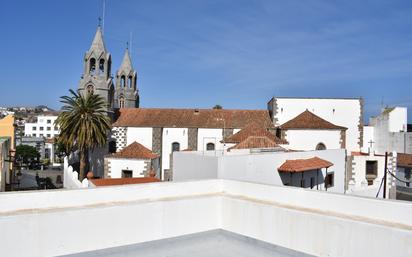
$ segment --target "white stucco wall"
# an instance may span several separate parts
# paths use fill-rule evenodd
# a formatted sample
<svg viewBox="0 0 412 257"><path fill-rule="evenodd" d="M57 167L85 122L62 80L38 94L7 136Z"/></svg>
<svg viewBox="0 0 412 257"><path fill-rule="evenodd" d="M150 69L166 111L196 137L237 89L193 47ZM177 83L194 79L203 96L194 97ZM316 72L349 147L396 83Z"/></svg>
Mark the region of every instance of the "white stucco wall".
<svg viewBox="0 0 412 257"><path fill-rule="evenodd" d="M341 147L340 141L341 141L341 130L291 130L293 129L285 131L285 139L290 143L286 147L292 150L303 150L305 151L316 150L316 146L320 143L323 143L326 147L326 149L340 149Z"/></svg>
<svg viewBox="0 0 412 257"><path fill-rule="evenodd" d="M346 135L346 148L349 151L359 151L360 149L359 143L360 137L360 133L359 128L360 122L363 122L361 115L361 103L360 99L327 99L305 98L275 98L277 106L277 113L274 113L276 122L274 126L278 126L286 122L300 114L306 110L308 110L318 116L336 125L348 128Z"/></svg>
<svg viewBox="0 0 412 257"><path fill-rule="evenodd" d="M395 107L389 114L389 132L405 132L407 127L407 108L405 107Z"/></svg>
<svg viewBox="0 0 412 257"><path fill-rule="evenodd" d="M266 242L317 256L334 256L338 257L369 256L379 257L412 255L412 204L407 202L371 199L327 193L287 187L280 187L226 180L204 180L178 183L154 183L142 185L119 186L72 190L57 190L36 192L3 193L0 199L0 247L4 256L12 257L17 256L57 256L162 239L216 229L223 229ZM16 242L24 242L24 247L16 247Z"/></svg>
<svg viewBox="0 0 412 257"><path fill-rule="evenodd" d="M211 179L218 178L258 183L274 185L284 185L284 182L289 182L290 177L288 173L279 173L277 169L287 160L302 159L310 158L316 156L331 162L335 165L331 167L327 170L334 173L334 186L327 190L333 192L344 193L345 173L346 165L345 161L347 152L343 149L335 150L312 151L302 152L255 153L253 154L239 152L239 154L228 154L221 156L204 156L200 153L188 153L182 152L174 153L173 162L174 167L173 176L173 181L182 181L198 179ZM304 178L306 184L310 183L310 178L316 176L316 173L310 172L304 172ZM301 174L293 174L293 178L294 184L298 184L301 178ZM319 179L319 190L325 190L323 183L323 179ZM326 169L322 169L321 175L325 176ZM213 169L217 168L217 174Z"/></svg>
<svg viewBox="0 0 412 257"><path fill-rule="evenodd" d="M188 148L188 128L163 128L162 141L162 178L164 178L164 170L170 168L170 155L172 152L172 143L177 142L180 144L180 150L184 150Z"/></svg>
<svg viewBox="0 0 412 257"><path fill-rule="evenodd" d="M402 153L412 153L412 132L402 132L407 121L405 116L407 115L406 108L400 107L395 107L392 111L388 112L384 112L378 116L370 119L370 125L374 127L374 143L375 151L380 154L384 154L385 151L390 152L394 151Z"/></svg>
<svg viewBox="0 0 412 257"><path fill-rule="evenodd" d="M121 178L122 176L122 170L132 170L133 177L144 177L145 164L145 160L128 159L112 158L107 158L108 160L108 164L110 172L109 171L108 176L111 178Z"/></svg>
<svg viewBox="0 0 412 257"><path fill-rule="evenodd" d="M129 145L136 141L144 146L149 149L152 150L152 140L153 130L152 128L144 127L128 127L127 130L126 141L126 145Z"/></svg>
<svg viewBox="0 0 412 257"><path fill-rule="evenodd" d="M374 145L375 145L374 138L374 127L372 126L364 126L363 129L363 146L361 151L366 153L373 152L375 148ZM372 143L372 144L370 143L371 141Z"/></svg>
<svg viewBox="0 0 412 257"><path fill-rule="evenodd" d="M199 128L198 131L198 149L195 150L202 151L206 151L206 144L211 143L215 144L215 150L219 150L223 149L223 144L219 142L223 139L222 129L211 129Z"/></svg>

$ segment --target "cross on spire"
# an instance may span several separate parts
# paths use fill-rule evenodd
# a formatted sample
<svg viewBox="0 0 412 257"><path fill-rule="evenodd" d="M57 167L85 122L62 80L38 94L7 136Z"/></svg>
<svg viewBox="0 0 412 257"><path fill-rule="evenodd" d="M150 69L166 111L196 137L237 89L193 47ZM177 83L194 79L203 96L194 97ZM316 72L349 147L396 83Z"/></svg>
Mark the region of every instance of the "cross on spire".
<svg viewBox="0 0 412 257"><path fill-rule="evenodd" d="M98 27L101 27L102 19L101 17L98 17Z"/></svg>

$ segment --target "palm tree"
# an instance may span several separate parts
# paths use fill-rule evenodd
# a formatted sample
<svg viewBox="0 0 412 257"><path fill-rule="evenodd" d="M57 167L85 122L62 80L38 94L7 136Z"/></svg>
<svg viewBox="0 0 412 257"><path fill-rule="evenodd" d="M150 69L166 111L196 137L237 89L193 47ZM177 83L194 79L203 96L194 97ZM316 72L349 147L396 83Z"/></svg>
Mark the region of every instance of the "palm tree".
<svg viewBox="0 0 412 257"><path fill-rule="evenodd" d="M85 96L79 94L72 90L70 90L71 96L62 96L61 101L64 105L61 112L56 120L55 124L60 127L60 134L57 140L61 144L66 148L66 152L70 152L75 149L79 150L80 160L79 176L82 180L85 176L86 160L89 151L97 147L104 146L107 141L107 132L111 127L106 108L107 104L105 100L99 95L90 93Z"/></svg>

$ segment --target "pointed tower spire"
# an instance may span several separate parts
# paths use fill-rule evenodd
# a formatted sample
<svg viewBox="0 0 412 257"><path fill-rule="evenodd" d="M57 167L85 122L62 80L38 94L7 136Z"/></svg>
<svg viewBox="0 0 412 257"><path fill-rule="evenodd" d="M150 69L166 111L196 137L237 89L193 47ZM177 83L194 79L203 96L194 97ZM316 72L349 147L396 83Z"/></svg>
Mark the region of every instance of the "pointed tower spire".
<svg viewBox="0 0 412 257"><path fill-rule="evenodd" d="M133 71L133 67L129 51L128 46L125 50L125 51L121 65L119 69L120 71L124 71L127 75L128 74L132 71Z"/></svg>
<svg viewBox="0 0 412 257"><path fill-rule="evenodd" d="M106 52L106 50L104 42L101 27L99 22L99 25L96 32L89 51L91 51L90 52L94 50L98 52Z"/></svg>

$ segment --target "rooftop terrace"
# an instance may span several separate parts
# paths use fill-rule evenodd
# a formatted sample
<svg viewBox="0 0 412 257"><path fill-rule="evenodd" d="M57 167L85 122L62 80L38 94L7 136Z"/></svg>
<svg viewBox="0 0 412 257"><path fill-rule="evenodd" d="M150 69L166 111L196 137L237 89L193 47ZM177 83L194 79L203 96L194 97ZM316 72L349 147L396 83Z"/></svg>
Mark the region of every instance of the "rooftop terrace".
<svg viewBox="0 0 412 257"><path fill-rule="evenodd" d="M75 254L79 256L147 256L149 247L160 256L262 256L299 256L303 254L319 256L412 256L412 204L408 202L372 199L294 188L273 186L229 180L204 180L185 182L169 182L84 189L35 192L3 193L0 198L0 247L2 256L57 256Z"/></svg>

